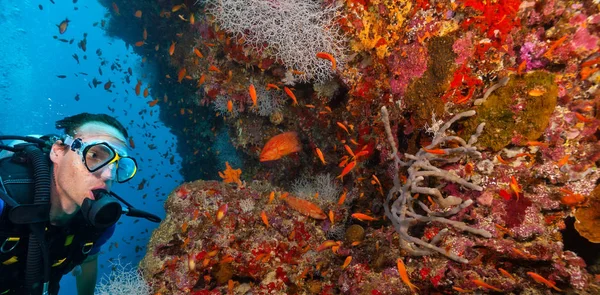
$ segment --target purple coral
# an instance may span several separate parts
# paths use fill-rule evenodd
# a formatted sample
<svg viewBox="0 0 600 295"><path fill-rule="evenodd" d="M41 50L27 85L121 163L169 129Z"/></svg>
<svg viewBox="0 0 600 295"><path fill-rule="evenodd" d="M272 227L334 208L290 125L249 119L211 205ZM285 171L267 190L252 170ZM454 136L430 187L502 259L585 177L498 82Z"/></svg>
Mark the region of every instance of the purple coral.
<svg viewBox="0 0 600 295"><path fill-rule="evenodd" d="M427 68L427 49L419 44L417 43L413 43L401 47L390 55L387 59L387 64L394 76L390 81L390 85L392 93L398 95L403 96L410 82L422 76Z"/></svg>

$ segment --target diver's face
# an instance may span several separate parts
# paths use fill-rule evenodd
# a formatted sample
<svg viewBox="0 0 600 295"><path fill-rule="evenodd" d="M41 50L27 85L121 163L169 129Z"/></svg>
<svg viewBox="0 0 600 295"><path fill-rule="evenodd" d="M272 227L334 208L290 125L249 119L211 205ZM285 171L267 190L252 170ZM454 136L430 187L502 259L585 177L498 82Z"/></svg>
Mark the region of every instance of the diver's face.
<svg viewBox="0 0 600 295"><path fill-rule="evenodd" d="M55 182L60 197L70 199L79 207L86 198L95 199L91 190L98 189L110 190L116 175L115 163L106 166L94 172L89 172L82 159L83 156L63 145L53 144L52 151L50 157L54 164ZM81 138L84 144L99 142L105 142L112 146L120 155L126 155L126 140L122 134L112 126L96 122L91 122L80 127L74 137Z"/></svg>

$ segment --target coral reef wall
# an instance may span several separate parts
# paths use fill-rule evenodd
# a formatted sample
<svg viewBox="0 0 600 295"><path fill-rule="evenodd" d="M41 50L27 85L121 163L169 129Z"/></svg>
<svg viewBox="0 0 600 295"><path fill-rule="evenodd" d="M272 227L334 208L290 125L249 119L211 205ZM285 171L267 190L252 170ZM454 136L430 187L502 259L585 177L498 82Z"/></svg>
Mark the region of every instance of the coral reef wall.
<svg viewBox="0 0 600 295"><path fill-rule="evenodd" d="M155 291L167 294L218 294L222 292L264 294L410 294L457 293L475 291L539 294L563 291L594 295L598 290L598 255L571 251L562 235L577 235L591 252L598 253L598 183L600 104L599 4L595 1L355 0L340 1L252 0L211 0L207 1L160 1L138 5L124 1L103 1L112 14L107 31L127 41L164 73L164 79L150 82L153 94L164 118L179 134L178 150L183 153L186 179L218 179L224 182L196 182L185 184L172 194L166 204L169 216L154 235L143 265ZM215 136L226 131L236 151L229 160L219 156L224 137ZM137 9L145 11L140 20L132 16Z"/></svg>

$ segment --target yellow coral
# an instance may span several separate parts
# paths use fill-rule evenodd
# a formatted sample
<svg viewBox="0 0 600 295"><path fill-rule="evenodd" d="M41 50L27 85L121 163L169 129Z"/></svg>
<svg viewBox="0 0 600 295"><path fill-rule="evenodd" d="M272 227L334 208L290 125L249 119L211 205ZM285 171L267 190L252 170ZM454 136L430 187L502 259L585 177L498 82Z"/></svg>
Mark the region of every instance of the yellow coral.
<svg viewBox="0 0 600 295"><path fill-rule="evenodd" d="M352 42L351 47L354 51L369 51L375 48L378 58L383 58L389 55L388 49L394 47L400 38L404 23L411 10L412 6L411 2L407 1L382 0L375 0L370 3L369 9L366 10L354 11L360 18L363 26L362 30L358 33L356 41ZM386 13L382 15L378 8L381 3L386 7ZM377 45L380 39L384 39L386 43Z"/></svg>
<svg viewBox="0 0 600 295"><path fill-rule="evenodd" d="M242 185L240 178L239 178L242 172L241 169L232 169L232 167L226 161L226 169L222 172L218 172L220 177L222 178L224 183L237 183L239 187L240 186Z"/></svg>

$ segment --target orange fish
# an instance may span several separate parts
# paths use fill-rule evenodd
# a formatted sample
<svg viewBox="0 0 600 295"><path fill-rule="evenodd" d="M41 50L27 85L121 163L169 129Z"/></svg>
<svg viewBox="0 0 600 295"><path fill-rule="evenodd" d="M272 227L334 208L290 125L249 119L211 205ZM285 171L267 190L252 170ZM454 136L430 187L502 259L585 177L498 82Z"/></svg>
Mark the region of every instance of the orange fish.
<svg viewBox="0 0 600 295"><path fill-rule="evenodd" d="M470 293L474 291L467 290L459 287L453 286L452 289L460 293Z"/></svg>
<svg viewBox="0 0 600 295"><path fill-rule="evenodd" d="M151 107L155 106L158 102L159 101L158 99L154 99L153 101L148 102L148 105Z"/></svg>
<svg viewBox="0 0 600 295"><path fill-rule="evenodd" d="M181 5L176 5L172 7L172 12L175 12L179 10L183 7L185 7L185 4L179 4Z"/></svg>
<svg viewBox="0 0 600 295"><path fill-rule="evenodd" d="M332 247L340 244L340 242L337 242L332 240L328 240L324 242L317 248L318 253L324 250L326 250Z"/></svg>
<svg viewBox="0 0 600 295"><path fill-rule="evenodd" d="M112 2L112 7L116 15L120 15L119 8L115 2Z"/></svg>
<svg viewBox="0 0 600 295"><path fill-rule="evenodd" d="M351 161L353 162L348 163L344 168L341 174L335 178L340 178L343 182L343 176L344 176L350 172L355 166L356 165L356 161Z"/></svg>
<svg viewBox="0 0 600 295"><path fill-rule="evenodd" d="M59 33L62 34L64 34L66 31L68 27L68 23L70 22L67 17L66 19L62 21L59 25L55 25L59 28Z"/></svg>
<svg viewBox="0 0 600 295"><path fill-rule="evenodd" d="M187 71L185 67L183 67L178 73L178 83L181 83L182 80L185 76Z"/></svg>
<svg viewBox="0 0 600 295"><path fill-rule="evenodd" d="M288 195L284 199L283 195L282 198L286 203L289 207L302 214L313 218L323 220L327 218L327 215L322 211L320 207L315 204L305 200L293 197Z"/></svg>
<svg viewBox="0 0 600 295"><path fill-rule="evenodd" d="M145 88L143 93L143 97L145 98L149 96L149 89L147 88Z"/></svg>
<svg viewBox="0 0 600 295"><path fill-rule="evenodd" d="M442 155L446 154L446 151L442 149L426 149L425 147L421 148L426 152L432 154Z"/></svg>
<svg viewBox="0 0 600 295"><path fill-rule="evenodd" d="M332 224L333 224L335 219L334 212L331 210L329 210L328 216L331 223Z"/></svg>
<svg viewBox="0 0 600 295"><path fill-rule="evenodd" d="M355 155L351 148L347 145L345 144L344 146L345 150L349 153L351 157L355 157Z"/></svg>
<svg viewBox="0 0 600 295"><path fill-rule="evenodd" d="M528 92L528 95L535 97L541 96L542 95L546 93L546 91L544 90L539 89L535 88L537 89L533 89Z"/></svg>
<svg viewBox="0 0 600 295"><path fill-rule="evenodd" d="M263 222L266 226L267 228L269 227L269 223L268 218L265 211L261 211L261 214L260 215Z"/></svg>
<svg viewBox="0 0 600 295"><path fill-rule="evenodd" d="M302 148L301 144L296 132L291 131L289 132L285 132L275 136L269 139L261 151L260 158L260 162L268 161L277 160L289 154L299 152Z"/></svg>
<svg viewBox="0 0 600 295"><path fill-rule="evenodd" d="M507 271L501 268L498 268L499 271L505 276L509 278L514 281L516 281L516 279Z"/></svg>
<svg viewBox="0 0 600 295"><path fill-rule="evenodd" d="M341 128L342 129L348 133L346 134L350 134L348 129L344 124L340 122L336 122L337 126Z"/></svg>
<svg viewBox="0 0 600 295"><path fill-rule="evenodd" d="M221 205L218 210L216 216L216 221L218 222L222 220L225 216L228 210L228 204L226 203L222 205Z"/></svg>
<svg viewBox="0 0 600 295"><path fill-rule="evenodd" d="M195 21L195 18L193 13L190 14L189 22L190 20L190 24L194 25Z"/></svg>
<svg viewBox="0 0 600 295"><path fill-rule="evenodd" d="M135 17L137 18L141 18L142 16L142 12L141 10L137 10L134 14Z"/></svg>
<svg viewBox="0 0 600 295"><path fill-rule="evenodd" d="M172 56L174 54L176 42L172 41L172 43L169 48L169 55Z"/></svg>
<svg viewBox="0 0 600 295"><path fill-rule="evenodd" d="M316 54L316 57L329 60L332 64L332 70L335 71L336 69L336 61L334 57L330 54L325 52L320 52Z"/></svg>
<svg viewBox="0 0 600 295"><path fill-rule="evenodd" d="M182 224L181 229L181 230L184 234L185 233L188 227L188 222L186 221Z"/></svg>
<svg viewBox="0 0 600 295"><path fill-rule="evenodd" d="M140 95L140 90L142 86L142 81L140 80L138 80L138 84L136 85L135 86L135 95L139 95L138 96Z"/></svg>
<svg viewBox="0 0 600 295"><path fill-rule="evenodd" d="M567 39L568 35L564 35L564 36L554 42L549 48L543 55L543 57L547 57L545 58L550 59L552 58L553 51L559 46Z"/></svg>
<svg viewBox="0 0 600 295"><path fill-rule="evenodd" d="M374 221L379 219L362 213L355 213L351 215L351 217L357 219L361 221Z"/></svg>
<svg viewBox="0 0 600 295"><path fill-rule="evenodd" d="M511 189L515 194L517 196L517 200L518 200L522 191L522 189L520 185L519 185L514 177L515 176L511 176L511 181L509 185Z"/></svg>
<svg viewBox="0 0 600 295"><path fill-rule="evenodd" d="M569 160L569 156L568 154L566 155L557 162L557 164L559 168L565 165L566 164L568 164Z"/></svg>
<svg viewBox="0 0 600 295"><path fill-rule="evenodd" d="M131 147L131 148L135 148L135 144L132 137L129 138L129 143Z"/></svg>
<svg viewBox="0 0 600 295"><path fill-rule="evenodd" d="M197 87L199 87L204 84L206 76L205 78L205 74L202 74L199 79L197 85Z"/></svg>
<svg viewBox="0 0 600 295"><path fill-rule="evenodd" d="M338 205L342 205L344 202L346 198L347 191L344 188L344 191L342 195L340 197L338 201Z"/></svg>
<svg viewBox="0 0 600 295"><path fill-rule="evenodd" d="M476 284L478 286L483 287L487 289L493 290L498 292L502 292L502 290L486 283L478 279L475 279L471 281Z"/></svg>
<svg viewBox="0 0 600 295"><path fill-rule="evenodd" d="M318 157L324 166L325 164L326 166L326 160L325 162L324 156L319 148L317 148L319 147L315 148L315 152L316 152Z"/></svg>
<svg viewBox="0 0 600 295"><path fill-rule="evenodd" d="M547 286L556 290L557 291L561 292L562 290L556 287L555 286L556 282L552 282L546 279L540 275L536 273L532 272L527 272L528 275L533 278L536 282L545 284Z"/></svg>
<svg viewBox="0 0 600 295"><path fill-rule="evenodd" d="M527 68L527 61L525 60L523 61L522 61L519 65L517 69L517 74L520 75L524 72L523 71Z"/></svg>
<svg viewBox="0 0 600 295"><path fill-rule="evenodd" d="M582 122L584 123L588 123L593 121L594 120L593 118L589 118L577 112L574 112L577 119Z"/></svg>
<svg viewBox="0 0 600 295"><path fill-rule="evenodd" d="M200 58L203 58L204 57L202 53L196 48L193 49L195 55Z"/></svg>
<svg viewBox="0 0 600 295"><path fill-rule="evenodd" d="M234 294L234 281L230 279L228 281L228 295L230 295Z"/></svg>
<svg viewBox="0 0 600 295"><path fill-rule="evenodd" d="M144 28L143 33L143 40L146 40L147 38L147 32L146 28Z"/></svg>
<svg viewBox="0 0 600 295"><path fill-rule="evenodd" d="M233 111L233 104L231 100L228 100L227 105L227 109L229 113L232 113Z"/></svg>
<svg viewBox="0 0 600 295"><path fill-rule="evenodd" d="M545 143L537 141L528 141L526 144L529 146L538 146L547 147L550 145L547 143Z"/></svg>
<svg viewBox="0 0 600 295"><path fill-rule="evenodd" d="M397 262L397 266L399 274L403 282L410 288L412 292L416 292L415 289L419 290L417 289L420 289L410 282L405 266L402 259L398 257Z"/></svg>
<svg viewBox="0 0 600 295"><path fill-rule="evenodd" d="M136 47L140 47L144 45L146 43L143 41L139 41L134 44Z"/></svg>
<svg viewBox="0 0 600 295"><path fill-rule="evenodd" d="M292 99L293 103L293 105L298 105L298 103L296 97L292 91L287 87L284 86L284 90L288 96Z"/></svg>
<svg viewBox="0 0 600 295"><path fill-rule="evenodd" d="M220 73L221 72L216 66L212 65L210 65L208 69L209 71L216 72Z"/></svg>
<svg viewBox="0 0 600 295"><path fill-rule="evenodd" d="M266 90L275 89L280 90L280 89L277 85L269 83L268 85L267 83Z"/></svg>
<svg viewBox="0 0 600 295"><path fill-rule="evenodd" d="M499 155L496 156L496 157L499 162L506 165L507 165L511 163L505 160Z"/></svg>
<svg viewBox="0 0 600 295"><path fill-rule="evenodd" d="M348 256L345 260L341 268L344 269L350 264L352 260L352 256Z"/></svg>
<svg viewBox="0 0 600 295"><path fill-rule="evenodd" d="M269 204L274 200L275 196L275 192L273 191L272 191L269 196L268 204Z"/></svg>
<svg viewBox="0 0 600 295"><path fill-rule="evenodd" d="M249 92L251 99L253 103L253 106L256 106L257 102L257 96L255 88L253 84L250 84L249 88Z"/></svg>
<svg viewBox="0 0 600 295"><path fill-rule="evenodd" d="M105 83L104 88L105 90L109 90L111 87L112 83L109 79L109 81Z"/></svg>

